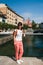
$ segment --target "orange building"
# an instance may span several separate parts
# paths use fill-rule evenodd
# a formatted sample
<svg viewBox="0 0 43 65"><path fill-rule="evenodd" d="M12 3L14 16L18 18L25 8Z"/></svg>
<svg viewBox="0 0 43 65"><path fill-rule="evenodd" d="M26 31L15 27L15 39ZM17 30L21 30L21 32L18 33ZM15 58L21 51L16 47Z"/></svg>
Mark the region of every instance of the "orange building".
<svg viewBox="0 0 43 65"><path fill-rule="evenodd" d="M19 23L17 22L22 22L23 24L24 18L18 14L10 8L8 8L10 7L5 4L0 4L0 12L2 12L4 16L5 16L7 20L6 23L14 25L17 25Z"/></svg>
<svg viewBox="0 0 43 65"><path fill-rule="evenodd" d="M31 28L32 27L32 23L30 19L27 19L25 22L25 24L29 26Z"/></svg>

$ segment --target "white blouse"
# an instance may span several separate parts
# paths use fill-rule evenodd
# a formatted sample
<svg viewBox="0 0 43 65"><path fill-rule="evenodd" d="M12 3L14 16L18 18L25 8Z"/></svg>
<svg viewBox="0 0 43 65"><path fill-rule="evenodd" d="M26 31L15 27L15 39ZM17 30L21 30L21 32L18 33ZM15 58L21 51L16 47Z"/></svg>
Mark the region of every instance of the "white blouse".
<svg viewBox="0 0 43 65"><path fill-rule="evenodd" d="M16 41L22 41L22 34L23 34L22 30L17 30L17 34L15 38ZM16 30L15 29L15 31L16 31Z"/></svg>

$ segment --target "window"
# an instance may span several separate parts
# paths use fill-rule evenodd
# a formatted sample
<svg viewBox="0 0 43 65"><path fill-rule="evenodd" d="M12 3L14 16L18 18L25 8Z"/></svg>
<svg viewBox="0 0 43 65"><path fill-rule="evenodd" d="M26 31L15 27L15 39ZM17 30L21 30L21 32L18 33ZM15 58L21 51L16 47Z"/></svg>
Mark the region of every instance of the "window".
<svg viewBox="0 0 43 65"><path fill-rule="evenodd" d="M17 24L17 22L14 23Z"/></svg>
<svg viewBox="0 0 43 65"><path fill-rule="evenodd" d="M5 19L2 19L2 22L5 23Z"/></svg>
<svg viewBox="0 0 43 65"><path fill-rule="evenodd" d="M17 19L14 20L17 22Z"/></svg>
<svg viewBox="0 0 43 65"><path fill-rule="evenodd" d="M15 24L17 24L17 19L15 19Z"/></svg>

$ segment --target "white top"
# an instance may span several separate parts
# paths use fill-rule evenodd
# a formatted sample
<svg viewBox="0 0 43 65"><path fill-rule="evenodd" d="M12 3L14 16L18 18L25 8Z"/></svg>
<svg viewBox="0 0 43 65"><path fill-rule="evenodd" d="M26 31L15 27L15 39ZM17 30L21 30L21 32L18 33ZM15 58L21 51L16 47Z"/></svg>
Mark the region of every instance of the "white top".
<svg viewBox="0 0 43 65"><path fill-rule="evenodd" d="M17 30L17 34L15 38L16 41L22 41L22 34L23 34L22 30ZM16 31L16 30L15 29L15 31Z"/></svg>

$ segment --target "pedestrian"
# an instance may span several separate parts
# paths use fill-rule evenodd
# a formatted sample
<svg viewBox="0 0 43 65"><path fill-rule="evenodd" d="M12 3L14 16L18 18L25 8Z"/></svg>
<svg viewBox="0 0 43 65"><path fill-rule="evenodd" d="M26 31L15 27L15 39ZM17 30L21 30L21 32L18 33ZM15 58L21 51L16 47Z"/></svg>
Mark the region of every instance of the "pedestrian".
<svg viewBox="0 0 43 65"><path fill-rule="evenodd" d="M19 28L15 29L14 34L13 32L14 36L14 42L15 54L16 61L18 64L22 64L20 63L24 61L22 60L21 59L21 58L23 54L24 51L23 48L22 35L24 35L25 37L24 30L22 28L22 24L23 23L19 22L17 27Z"/></svg>

